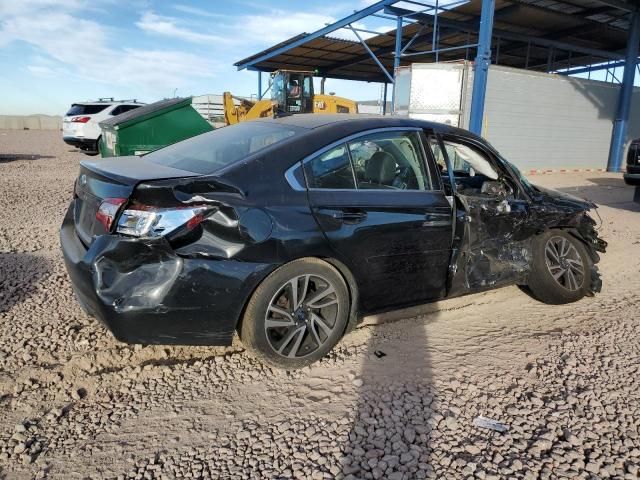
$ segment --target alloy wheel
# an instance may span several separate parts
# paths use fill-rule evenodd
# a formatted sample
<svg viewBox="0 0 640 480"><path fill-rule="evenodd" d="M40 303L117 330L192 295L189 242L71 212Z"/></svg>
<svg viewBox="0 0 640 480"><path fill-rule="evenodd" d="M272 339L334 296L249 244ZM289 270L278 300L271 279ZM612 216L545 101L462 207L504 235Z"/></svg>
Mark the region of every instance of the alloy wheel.
<svg viewBox="0 0 640 480"><path fill-rule="evenodd" d="M270 302L265 317L265 333L270 345L277 354L289 358L299 358L304 357L316 351L330 338L338 322L341 307L339 303L335 286L328 280L320 275L310 274L295 276L280 287Z"/></svg>
<svg viewBox="0 0 640 480"><path fill-rule="evenodd" d="M559 285L570 291L578 291L583 285L585 277L585 268L581 257L577 249L570 241L563 237L559 236L553 236L547 242L545 248L546 265L551 275Z"/></svg>

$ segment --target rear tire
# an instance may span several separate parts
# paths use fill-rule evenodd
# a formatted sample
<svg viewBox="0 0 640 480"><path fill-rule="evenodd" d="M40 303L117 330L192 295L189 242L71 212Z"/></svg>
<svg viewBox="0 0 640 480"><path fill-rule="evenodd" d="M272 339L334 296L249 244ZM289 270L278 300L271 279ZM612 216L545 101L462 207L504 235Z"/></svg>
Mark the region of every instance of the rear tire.
<svg viewBox="0 0 640 480"><path fill-rule="evenodd" d="M530 290L537 299L547 304L564 304L577 301L590 293L591 289L591 274L593 267L593 263L584 245L579 240L562 230L551 230L542 234L535 239L533 245L533 261L528 283Z"/></svg>
<svg viewBox="0 0 640 480"><path fill-rule="evenodd" d="M290 370L304 367L322 358L334 347L343 335L349 318L350 306L348 288L341 274L331 265L319 259L313 258L303 258L289 263L275 270L260 284L251 297L246 308L239 331L241 341L252 354L263 362L278 368Z"/></svg>

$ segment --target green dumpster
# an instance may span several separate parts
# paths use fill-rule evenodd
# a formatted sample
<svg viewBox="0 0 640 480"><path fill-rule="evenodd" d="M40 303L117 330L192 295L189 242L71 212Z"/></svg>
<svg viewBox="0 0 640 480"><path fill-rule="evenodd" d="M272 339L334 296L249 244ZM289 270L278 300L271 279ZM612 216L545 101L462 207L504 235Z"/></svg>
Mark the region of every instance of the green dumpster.
<svg viewBox="0 0 640 480"><path fill-rule="evenodd" d="M192 106L192 97L186 98L175 98L159 101L121 114L100 122L102 132L99 146L102 157L107 157L131 155L140 155L206 132L214 129Z"/></svg>

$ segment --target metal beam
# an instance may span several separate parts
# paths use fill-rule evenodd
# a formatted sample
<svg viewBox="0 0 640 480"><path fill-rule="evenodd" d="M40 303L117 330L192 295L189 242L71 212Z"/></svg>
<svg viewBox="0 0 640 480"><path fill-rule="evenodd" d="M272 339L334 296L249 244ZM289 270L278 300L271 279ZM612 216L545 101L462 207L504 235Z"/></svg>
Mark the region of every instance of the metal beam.
<svg viewBox="0 0 640 480"><path fill-rule="evenodd" d="M260 71L258 71L258 92L257 99L260 100L261 100L262 96L262 72Z"/></svg>
<svg viewBox="0 0 640 480"><path fill-rule="evenodd" d="M577 46L569 43L537 37L532 35L527 35L499 29L493 29L493 34L507 40L513 40L549 48L554 47L560 50L610 59L615 59L617 60L625 58L623 54L596 49ZM443 26L464 31L479 32L479 27L477 22L465 22L448 18L439 17L438 23ZM429 23L433 24L433 15L427 14L421 14L415 18L424 23ZM389 6L384 9L391 14L402 15L406 10L397 7Z"/></svg>
<svg viewBox="0 0 640 480"><path fill-rule="evenodd" d="M474 64L474 74L470 116L469 131L481 136L486 92L489 68L491 61L491 45L495 4L495 0L482 0L482 4L479 33L477 55Z"/></svg>
<svg viewBox="0 0 640 480"><path fill-rule="evenodd" d="M386 115L387 103L387 94L388 84L386 81L384 84L383 107L382 110L382 115Z"/></svg>
<svg viewBox="0 0 640 480"><path fill-rule="evenodd" d="M623 0L597 0L599 3L621 10L628 12L632 12L637 9L638 5L634 5L630 2Z"/></svg>
<svg viewBox="0 0 640 480"><path fill-rule="evenodd" d="M622 85L620 90L616 117L614 121L609 155L607 167L607 171L613 172L617 172L621 171L624 151L624 146L627 134L627 129L632 97L636 66L635 68L640 46L640 11L635 11L632 15L630 22L630 29L626 54Z"/></svg>
<svg viewBox="0 0 640 480"><path fill-rule="evenodd" d="M563 75L575 75L585 73L598 71L603 70L610 68L616 68L620 67L625 66L625 61L618 61L613 63L607 64L587 66L578 68L574 68L556 73ZM639 68L640 66L640 58L636 59Z"/></svg>
<svg viewBox="0 0 640 480"><path fill-rule="evenodd" d="M592 23L601 26L617 31L625 31L617 27L612 26L605 23L587 17L595 15L599 13L604 13L613 9L609 6L584 9L583 11L574 13L567 13L542 5L530 3L526 0L508 0L511 2L522 5L527 8L540 11L557 16L575 20L576 17L578 17L586 22ZM576 5L572 5L571 6L576 7Z"/></svg>
<svg viewBox="0 0 640 480"><path fill-rule="evenodd" d="M395 78L397 70L400 65L400 57L402 50L402 42L403 30L402 17L398 15L397 21L395 41L394 48L394 63L393 72L392 103L392 113L395 113Z"/></svg>
<svg viewBox="0 0 640 480"><path fill-rule="evenodd" d="M389 79L393 83L395 78L391 75L389 73L385 67L380 61L361 37L356 29L355 29L350 25L346 26L352 31L369 54L379 67Z"/></svg>
<svg viewBox="0 0 640 480"><path fill-rule="evenodd" d="M297 47L314 39L322 37L339 29L346 27L352 23L377 12L395 3L400 0L379 0L379 1L361 10L357 11L352 14L325 27L303 37L291 43L278 48L246 62L237 65L237 69L241 70L260 62L267 60L287 51Z"/></svg>

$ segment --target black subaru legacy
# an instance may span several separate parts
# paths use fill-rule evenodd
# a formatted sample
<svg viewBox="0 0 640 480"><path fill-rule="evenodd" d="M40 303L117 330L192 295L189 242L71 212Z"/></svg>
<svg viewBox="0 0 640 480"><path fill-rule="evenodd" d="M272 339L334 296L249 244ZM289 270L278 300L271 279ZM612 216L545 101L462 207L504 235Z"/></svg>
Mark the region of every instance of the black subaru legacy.
<svg viewBox="0 0 640 480"><path fill-rule="evenodd" d="M68 271L79 300L86 311L101 320L121 342L149 344L229 345L236 330L245 346L266 363L289 369L305 366L325 355L364 315L513 284L526 286L539 301L554 304L572 302L599 291L602 284L595 265L605 247L588 212L595 204L531 184L485 140L459 128L400 117L371 117L340 115L299 115L282 118L245 122L195 137L140 157L124 157L82 162L72 201L61 228L61 243Z"/></svg>

